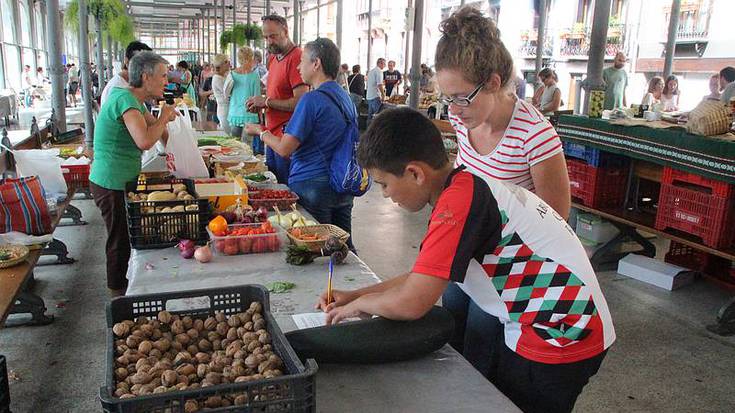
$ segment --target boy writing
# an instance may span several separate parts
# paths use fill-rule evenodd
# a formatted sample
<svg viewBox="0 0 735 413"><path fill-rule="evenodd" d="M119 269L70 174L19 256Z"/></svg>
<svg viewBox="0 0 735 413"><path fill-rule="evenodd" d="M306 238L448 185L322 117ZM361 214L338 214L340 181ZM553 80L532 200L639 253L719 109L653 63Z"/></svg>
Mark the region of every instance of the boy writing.
<svg viewBox="0 0 735 413"><path fill-rule="evenodd" d="M383 195L407 210L417 212L429 203L433 208L428 228L412 271L376 285L353 291L332 291L334 302L328 303L323 293L317 306L327 313L327 322L334 324L345 318L371 314L397 320L416 320L428 312L452 282L469 296L472 306L499 318L504 326L500 334L474 329L466 307L449 306L457 324L452 345L464 354L475 349L467 347L487 346L490 366L486 376L524 412L570 412L583 387L597 371L615 335L606 302L582 245L566 222L538 197L522 188L489 178L486 180L450 165L439 130L418 112L405 108L385 112L377 117L362 138L358 151L358 160L382 188Z"/></svg>

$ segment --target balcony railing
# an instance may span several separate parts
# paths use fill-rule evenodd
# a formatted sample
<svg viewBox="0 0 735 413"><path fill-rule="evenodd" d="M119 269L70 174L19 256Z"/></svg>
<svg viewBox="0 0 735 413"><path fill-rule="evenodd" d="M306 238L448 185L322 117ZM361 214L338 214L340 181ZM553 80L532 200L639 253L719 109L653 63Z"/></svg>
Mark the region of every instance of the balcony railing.
<svg viewBox="0 0 735 413"><path fill-rule="evenodd" d="M521 44L518 51L521 56L528 57L535 57L537 53L537 42L538 36L536 31L529 32L521 34ZM553 54L554 38L547 35L545 38L543 52L543 57L552 57Z"/></svg>
<svg viewBox="0 0 735 413"><path fill-rule="evenodd" d="M577 28L562 31L560 52L561 56L568 57L577 57L588 56L590 47L591 35L591 28L587 27L583 29ZM605 57L613 57L620 51L624 51L625 37L625 25L609 25L605 50Z"/></svg>
<svg viewBox="0 0 735 413"><path fill-rule="evenodd" d="M708 31L706 30L686 29L680 29L677 34L677 40L695 40L706 39L708 36Z"/></svg>

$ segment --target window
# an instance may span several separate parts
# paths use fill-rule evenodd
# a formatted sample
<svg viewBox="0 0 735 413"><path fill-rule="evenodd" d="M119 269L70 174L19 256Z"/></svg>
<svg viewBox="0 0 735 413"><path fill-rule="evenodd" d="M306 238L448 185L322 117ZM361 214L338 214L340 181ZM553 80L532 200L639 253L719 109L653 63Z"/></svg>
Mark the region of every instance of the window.
<svg viewBox="0 0 735 413"><path fill-rule="evenodd" d="M11 43L15 43L15 21L13 13L13 4L14 0L2 0L1 6L3 29L3 38L4 42Z"/></svg>
<svg viewBox="0 0 735 413"><path fill-rule="evenodd" d="M22 55L23 61L22 59L22 64L31 66L34 75L35 75L35 71L37 67L34 50L29 48L23 48Z"/></svg>
<svg viewBox="0 0 735 413"><path fill-rule="evenodd" d="M17 91L22 90L21 84L22 72L22 67L20 63L20 58L18 46L6 45L4 46L5 54L5 63L6 85Z"/></svg>
<svg viewBox="0 0 735 413"><path fill-rule="evenodd" d="M46 46L44 33L44 29L46 25L45 19L43 18L43 14L41 11L41 2L35 4L34 9L35 28L36 44L36 48L46 50ZM59 22L62 24L64 22Z"/></svg>
<svg viewBox="0 0 735 413"><path fill-rule="evenodd" d="M32 30L28 4L26 0L23 0L18 3L19 9L20 26L21 38L21 44L24 46L32 46L31 41L31 28Z"/></svg>

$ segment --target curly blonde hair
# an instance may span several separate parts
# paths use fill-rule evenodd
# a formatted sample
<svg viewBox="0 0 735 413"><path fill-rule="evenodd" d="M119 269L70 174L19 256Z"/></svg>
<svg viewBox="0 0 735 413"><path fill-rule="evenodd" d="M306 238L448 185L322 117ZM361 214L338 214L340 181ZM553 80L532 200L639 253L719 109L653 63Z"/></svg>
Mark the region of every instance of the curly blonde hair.
<svg viewBox="0 0 735 413"><path fill-rule="evenodd" d="M241 65L248 62L252 62L254 59L254 52L252 48L245 46L238 48L237 54L238 62Z"/></svg>
<svg viewBox="0 0 735 413"><path fill-rule="evenodd" d="M494 21L483 16L481 12L471 7L464 7L441 23L440 28L442 35L437 45L435 61L435 67L437 71L445 69L459 70L467 81L476 84L487 82L494 73L501 78L501 88L506 88L513 77L513 60L509 52L500 39L500 33Z"/></svg>

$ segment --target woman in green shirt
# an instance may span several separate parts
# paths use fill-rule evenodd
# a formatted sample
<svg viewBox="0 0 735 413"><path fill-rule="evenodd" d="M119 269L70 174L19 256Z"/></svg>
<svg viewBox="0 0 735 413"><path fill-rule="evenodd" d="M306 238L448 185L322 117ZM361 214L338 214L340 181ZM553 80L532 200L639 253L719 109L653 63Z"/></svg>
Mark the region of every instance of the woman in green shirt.
<svg viewBox="0 0 735 413"><path fill-rule="evenodd" d="M261 87L260 78L257 71L253 73L254 61L254 53L252 49L248 47L240 47L237 54L239 66L230 72L232 83L232 88L228 116L227 120L232 129L232 135L242 139L243 125L250 123L259 123L258 114L249 112L245 103L251 96L261 96Z"/></svg>
<svg viewBox="0 0 735 413"><path fill-rule="evenodd" d="M96 204L101 211L107 230L106 254L107 258L107 282L112 296L123 295L127 287L126 276L130 250L124 201L125 197L125 183L137 180L141 168L141 152L151 148L160 140L166 142L168 138L166 125L178 115L174 106L163 105L159 119L154 118L147 110L144 104L146 100L160 98L167 83L167 61L153 52L143 51L135 55L129 62L129 88L114 88L99 113L94 132L94 160L91 167L90 178L91 191Z"/></svg>

